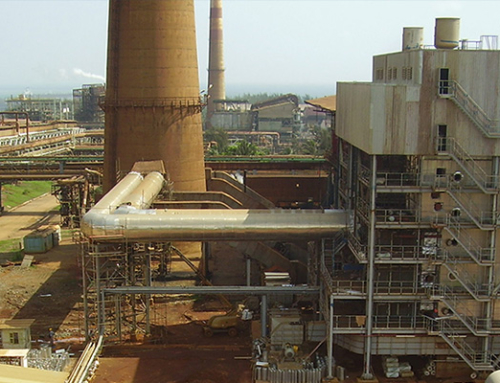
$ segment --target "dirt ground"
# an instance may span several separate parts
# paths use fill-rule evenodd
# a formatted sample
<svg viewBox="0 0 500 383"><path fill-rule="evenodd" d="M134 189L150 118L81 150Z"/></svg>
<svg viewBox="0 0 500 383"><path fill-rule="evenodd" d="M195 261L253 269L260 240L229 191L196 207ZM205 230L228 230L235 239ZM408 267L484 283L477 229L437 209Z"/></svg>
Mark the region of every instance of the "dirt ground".
<svg viewBox="0 0 500 383"><path fill-rule="evenodd" d="M16 208L2 213L0 217L0 240L4 240L14 238L22 238L41 225L46 224L59 223L59 215L54 209L58 206L58 202L56 198L50 194L46 194Z"/></svg>
<svg viewBox="0 0 500 383"><path fill-rule="evenodd" d="M251 340L248 333L243 333L234 338L224 334L216 334L211 338L204 338L199 322L221 311L215 311L220 304L212 302L207 302L208 311L201 310L202 302L185 296L169 298L166 309L168 326L163 344L126 343L105 346L95 378L95 383L141 383L146 382L207 383L251 382L251 368L249 360ZM26 269L16 265L0 267L0 318L35 319L32 329L34 347L46 340L50 327L56 332L56 344L58 348L69 348L77 358L84 345L84 319L82 301L82 274L79 262L79 246L69 238L63 238L60 245L43 254L35 254L35 264ZM53 210L57 203L52 195L38 199L0 217L0 239L21 238L41 225L59 224L59 216ZM174 262L173 267L177 264L180 272L186 272L185 264Z"/></svg>
<svg viewBox="0 0 500 383"><path fill-rule="evenodd" d="M42 340L48 335L48 329L52 327L58 334L59 339L72 339L81 342L82 338L83 319L81 301L81 270L77 263L78 255L78 247L69 238L62 240L60 245L43 254L34 254L34 264L28 268L17 266L0 267L0 318L27 319L36 319L31 329L33 341ZM23 237L41 225L54 224L59 224L59 216L53 209L58 205L54 196L48 195L36 199L12 211L6 212L0 217L0 239L19 238L21 242Z"/></svg>
<svg viewBox="0 0 500 383"><path fill-rule="evenodd" d="M242 334L232 339L226 334L216 334L211 338L205 338L202 334L201 327L191 323L169 325L166 344L160 345L129 345L125 344L106 347L100 359L100 366L96 374L95 383L193 383L251 383L250 356L250 339L248 334ZM177 305L178 313L189 306Z"/></svg>

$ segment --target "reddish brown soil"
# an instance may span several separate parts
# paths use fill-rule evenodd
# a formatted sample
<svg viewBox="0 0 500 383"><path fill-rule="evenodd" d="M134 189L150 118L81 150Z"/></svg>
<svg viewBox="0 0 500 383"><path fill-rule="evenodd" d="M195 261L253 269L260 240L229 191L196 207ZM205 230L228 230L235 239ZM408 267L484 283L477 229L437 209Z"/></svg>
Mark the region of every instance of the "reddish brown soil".
<svg viewBox="0 0 500 383"><path fill-rule="evenodd" d="M183 296L169 298L165 310L167 318L167 332L161 344L135 343L105 346L95 378L96 383L114 382L121 383L163 382L221 383L251 383L250 361L234 358L249 356L251 340L248 333L232 338L225 334L216 334L211 338L204 338L199 322L221 312L221 305L216 298L205 303ZM0 318L35 319L32 329L32 340L47 340L48 329L53 328L56 333L57 348L70 347L77 357L83 347L84 323L82 300L82 272L78 261L80 254L79 247L68 237L57 247L44 254L35 255L36 264L26 269L16 266L0 267ZM23 235L42 224L59 223L58 215L43 213L44 208L28 204L25 209L30 213L17 212L16 217L26 217L25 225L18 223L17 234L10 231L8 237L22 239ZM3 216L0 220L0 227L12 227L11 217ZM184 271L186 265L175 261L172 268Z"/></svg>

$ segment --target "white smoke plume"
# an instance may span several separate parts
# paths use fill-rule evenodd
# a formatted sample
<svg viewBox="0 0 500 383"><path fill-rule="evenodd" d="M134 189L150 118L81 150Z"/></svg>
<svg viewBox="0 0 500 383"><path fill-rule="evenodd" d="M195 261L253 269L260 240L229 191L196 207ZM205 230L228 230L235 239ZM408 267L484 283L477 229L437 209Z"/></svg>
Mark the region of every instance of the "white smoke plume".
<svg viewBox="0 0 500 383"><path fill-rule="evenodd" d="M87 72L83 71L83 70L78 68L74 68L73 71L74 74L82 76L87 78L94 79L98 80L104 83L106 81L105 77Z"/></svg>

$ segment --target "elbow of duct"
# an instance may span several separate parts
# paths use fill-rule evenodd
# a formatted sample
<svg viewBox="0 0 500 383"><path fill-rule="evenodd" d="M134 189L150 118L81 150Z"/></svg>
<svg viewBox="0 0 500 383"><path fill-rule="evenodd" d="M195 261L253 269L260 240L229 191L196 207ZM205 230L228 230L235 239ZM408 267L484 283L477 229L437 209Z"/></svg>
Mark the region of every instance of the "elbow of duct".
<svg viewBox="0 0 500 383"><path fill-rule="evenodd" d="M135 223L134 227L145 228L151 226L154 220L157 212L156 209L138 209L129 205L121 205L111 214L102 214L101 212L92 210L85 214L81 223L81 230L84 235L88 237L104 235L115 235L128 229L129 227L130 216L134 217L133 222Z"/></svg>
<svg viewBox="0 0 500 383"><path fill-rule="evenodd" d="M164 184L164 179L160 172L153 172L149 174L144 178L137 172L131 172L117 185L106 195L88 212L83 216L81 224L81 230L84 235L88 237L96 235L105 235L108 233L116 233L122 230L126 229L127 223L126 215L131 214L155 214L155 210L142 209L151 205L160 192Z"/></svg>

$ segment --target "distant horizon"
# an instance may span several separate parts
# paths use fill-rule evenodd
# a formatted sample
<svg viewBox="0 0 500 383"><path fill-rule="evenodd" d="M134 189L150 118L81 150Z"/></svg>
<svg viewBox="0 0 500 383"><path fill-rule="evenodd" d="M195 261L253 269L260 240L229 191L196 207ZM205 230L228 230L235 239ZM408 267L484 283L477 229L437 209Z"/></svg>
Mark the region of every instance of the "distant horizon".
<svg viewBox="0 0 500 383"><path fill-rule="evenodd" d="M422 28L422 43L431 46L434 40L435 20L442 17L455 17L461 20L458 40L476 41L483 35L500 36L500 26L498 20L500 1L441 1L331 0L223 0L223 36L225 76L228 99L243 93L283 93L306 94L316 97L335 94L337 82L363 82L372 80L373 56L402 51L402 29L410 26ZM83 84L104 82L106 77L108 44L109 1L103 0L74 0L70 1L46 0L1 0L0 7L3 17L0 29L4 36L0 64L0 93L8 96L22 94L28 86L34 94L50 94L69 93ZM210 0L194 0L194 13L197 62L200 90L206 89L208 78L210 15ZM22 15L22 27L19 27L19 15Z"/></svg>
<svg viewBox="0 0 500 383"><path fill-rule="evenodd" d="M302 84L226 84L226 90L227 98L229 99L246 94L252 94L267 93L272 94L276 93L285 94L290 93L298 95L309 95L316 98L333 95L336 93L336 85L328 84L320 85L316 84L312 85ZM72 96L73 89L80 89L84 84L73 87L69 86L47 87L43 86L37 87L22 86L9 88L0 90L0 98L4 101L12 97L16 97L27 92L34 96L48 96L53 95L54 97L63 96ZM204 89L200 85L200 92Z"/></svg>

